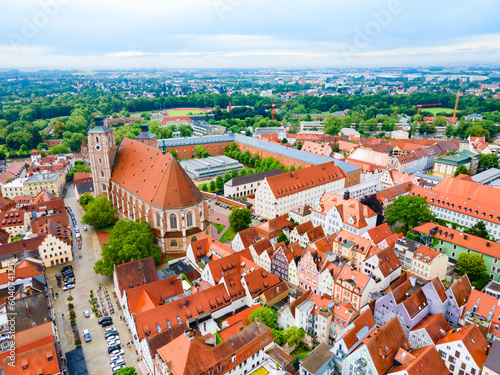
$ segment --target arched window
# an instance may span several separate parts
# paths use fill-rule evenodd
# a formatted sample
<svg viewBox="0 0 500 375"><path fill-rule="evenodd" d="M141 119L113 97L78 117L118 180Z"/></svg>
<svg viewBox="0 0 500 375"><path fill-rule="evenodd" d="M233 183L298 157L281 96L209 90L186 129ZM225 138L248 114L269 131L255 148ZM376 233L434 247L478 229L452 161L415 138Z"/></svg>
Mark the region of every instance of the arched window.
<svg viewBox="0 0 500 375"><path fill-rule="evenodd" d="M171 214L169 218L170 218L170 226L172 229L177 228L177 218L175 214Z"/></svg>
<svg viewBox="0 0 500 375"><path fill-rule="evenodd" d="M101 177L104 177L104 171L103 170L99 171L101 172Z"/></svg>
<svg viewBox="0 0 500 375"><path fill-rule="evenodd" d="M159 213L157 212L155 213L156 225L157 227L161 227L161 218Z"/></svg>
<svg viewBox="0 0 500 375"><path fill-rule="evenodd" d="M177 247L177 241L175 240L171 240L170 245L172 247Z"/></svg>
<svg viewBox="0 0 500 375"><path fill-rule="evenodd" d="M100 137L96 136L96 143L99 143L99 138Z"/></svg>
<svg viewBox="0 0 500 375"><path fill-rule="evenodd" d="M98 163L101 164L102 164L102 159L100 158L98 158Z"/></svg>
<svg viewBox="0 0 500 375"><path fill-rule="evenodd" d="M102 185L102 189L105 190L106 190L106 184L103 183Z"/></svg>
<svg viewBox="0 0 500 375"><path fill-rule="evenodd" d="M197 241L197 237L195 236L193 236L191 240L191 242L193 242Z"/></svg>
<svg viewBox="0 0 500 375"><path fill-rule="evenodd" d="M187 227L191 227L193 224L193 215L191 211L190 210L187 214L186 219L187 223Z"/></svg>

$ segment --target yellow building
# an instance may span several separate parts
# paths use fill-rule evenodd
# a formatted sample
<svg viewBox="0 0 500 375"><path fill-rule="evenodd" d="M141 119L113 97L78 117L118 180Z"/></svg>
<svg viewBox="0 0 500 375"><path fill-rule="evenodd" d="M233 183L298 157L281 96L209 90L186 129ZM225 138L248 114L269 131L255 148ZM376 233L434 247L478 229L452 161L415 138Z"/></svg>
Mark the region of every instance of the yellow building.
<svg viewBox="0 0 500 375"><path fill-rule="evenodd" d="M32 176L25 180L23 186L23 195L35 196L43 190L45 190L56 195L57 196L61 196L63 186L64 182L61 180L61 176L57 173L41 173Z"/></svg>
<svg viewBox="0 0 500 375"><path fill-rule="evenodd" d="M462 151L454 154L444 156L437 159L435 161L433 172L434 176L443 178L447 176L450 177L454 177L455 170L461 165L465 165L467 169L472 175L476 174L479 162L479 156L469 151Z"/></svg>
<svg viewBox="0 0 500 375"><path fill-rule="evenodd" d="M418 247L414 254L412 262L411 271L420 277L425 280L431 280L437 277L441 280L444 280L446 275L448 260L448 256L438 251L423 245Z"/></svg>
<svg viewBox="0 0 500 375"><path fill-rule="evenodd" d="M45 228L45 238L39 247L39 252L45 266L48 267L65 263L73 260L71 245L71 235L70 230L50 220Z"/></svg>

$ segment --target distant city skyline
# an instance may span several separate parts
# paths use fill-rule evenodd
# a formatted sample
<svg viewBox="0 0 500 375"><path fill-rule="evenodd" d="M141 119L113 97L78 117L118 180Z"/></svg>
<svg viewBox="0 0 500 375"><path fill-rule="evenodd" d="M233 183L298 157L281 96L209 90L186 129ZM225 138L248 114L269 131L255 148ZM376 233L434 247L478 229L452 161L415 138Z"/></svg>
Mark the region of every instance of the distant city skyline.
<svg viewBox="0 0 500 375"><path fill-rule="evenodd" d="M493 0L443 2L406 0L360 0L345 2L326 0L295 1L231 0L202 0L172 1L144 0L140 2L56 0L28 0L3 3L0 27L0 69L140 69L267 68L349 68L389 66L475 65L498 64L500 60L500 30L497 19L500 14L498 3Z"/></svg>

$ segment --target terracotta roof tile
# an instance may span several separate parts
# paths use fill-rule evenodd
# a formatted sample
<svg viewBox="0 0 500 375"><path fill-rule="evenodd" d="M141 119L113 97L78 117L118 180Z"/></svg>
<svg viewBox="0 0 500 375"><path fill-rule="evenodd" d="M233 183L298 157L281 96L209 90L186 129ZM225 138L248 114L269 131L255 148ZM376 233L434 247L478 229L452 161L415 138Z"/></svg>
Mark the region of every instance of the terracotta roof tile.
<svg viewBox="0 0 500 375"><path fill-rule="evenodd" d="M448 322L442 313L438 313L429 315L422 319L419 324L414 327L411 331L416 331L422 329L426 331L434 343L436 343L448 333L452 329Z"/></svg>
<svg viewBox="0 0 500 375"><path fill-rule="evenodd" d="M372 314L370 310L367 309L354 319L348 329L340 339L343 339L348 349L352 347L358 340L357 336L359 331L365 327L370 328L375 327L376 323Z"/></svg>
<svg viewBox="0 0 500 375"><path fill-rule="evenodd" d="M394 367L388 374L397 373L404 373L405 370L407 375L420 375L424 374L443 375L448 375L450 372L445 363L436 349L433 345L418 348L411 351L407 356L412 358L402 365Z"/></svg>
<svg viewBox="0 0 500 375"><path fill-rule="evenodd" d="M131 289L145 284L154 282L159 280L154 262L153 257L147 258L115 266L115 273L117 278L120 291Z"/></svg>

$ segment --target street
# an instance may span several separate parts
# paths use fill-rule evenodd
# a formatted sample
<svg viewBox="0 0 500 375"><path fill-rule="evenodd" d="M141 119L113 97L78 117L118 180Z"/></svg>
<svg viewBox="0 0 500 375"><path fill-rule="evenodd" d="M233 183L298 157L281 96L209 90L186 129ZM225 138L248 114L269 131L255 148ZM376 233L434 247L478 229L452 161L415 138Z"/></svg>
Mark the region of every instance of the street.
<svg viewBox="0 0 500 375"><path fill-rule="evenodd" d="M89 301L90 290L94 291L94 297L98 295L99 284L103 285L101 295L107 290L115 312L112 316L114 325L120 335L120 340L125 352L124 356L127 366L134 366L139 373L138 356L133 345L127 347L127 343L132 341L131 335L127 326L124 321L120 319L121 312L113 295L114 288L112 279L101 275L96 275L93 270L94 262L100 258L101 249L94 228L88 226L88 231L84 231L81 222L81 218L84 212L75 199L72 184L69 188L64 199L66 206L71 208L79 226L82 239L82 249L79 250L76 241L73 241L74 261L63 265L72 264L75 277L75 288L65 292L57 286L55 275L60 272L61 265L47 268L46 272L57 323L63 354L75 348L74 339L69 320L69 314L67 298L71 295L73 298L72 302L76 316L76 321L89 373L94 374L111 374L106 341L104 337L104 329L98 324L98 320L92 312L92 307ZM88 329L92 339L89 343L85 342L83 335L83 329ZM92 313L87 319L82 312L87 309ZM106 308L109 312L108 302L106 302ZM53 300L57 292L58 298ZM72 231L74 235L74 229L71 223Z"/></svg>

